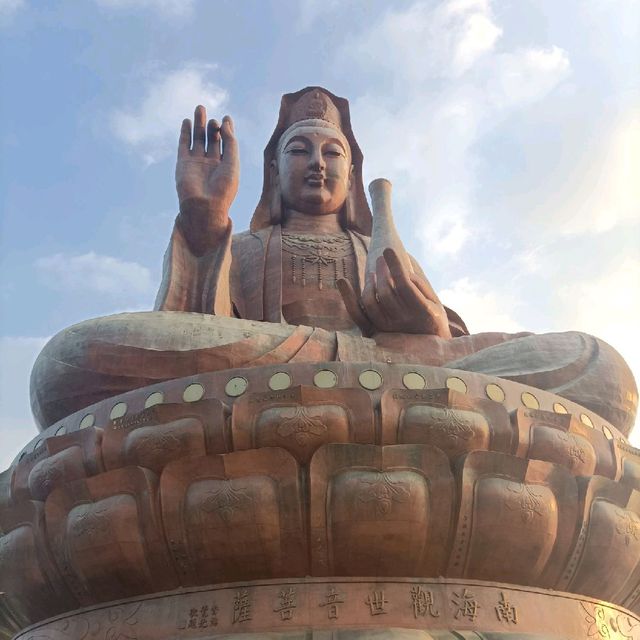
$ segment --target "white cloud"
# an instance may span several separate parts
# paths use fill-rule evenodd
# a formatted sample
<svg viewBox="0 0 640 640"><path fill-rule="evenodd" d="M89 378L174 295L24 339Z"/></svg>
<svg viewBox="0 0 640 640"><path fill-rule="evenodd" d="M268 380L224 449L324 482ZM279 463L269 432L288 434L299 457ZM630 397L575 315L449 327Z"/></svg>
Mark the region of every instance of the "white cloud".
<svg viewBox="0 0 640 640"><path fill-rule="evenodd" d="M635 323L640 316L640 258L627 257L609 268L600 276L594 279L575 283L559 288L558 295L559 318L565 326L597 336L611 345L623 356L636 378L636 384L640 383L640 343L635 332ZM636 419L636 426L630 439L635 446L640 447L640 430L639 419Z"/></svg>
<svg viewBox="0 0 640 640"><path fill-rule="evenodd" d="M308 30L312 25L320 16L332 13L340 4L342 0L299 0L298 5L298 18L297 25L300 30Z"/></svg>
<svg viewBox="0 0 640 640"><path fill-rule="evenodd" d="M38 434L30 409L29 388L30 372L37 356L48 340L44 337L0 337L0 437L2 444L0 451L0 471L6 469L23 446Z"/></svg>
<svg viewBox="0 0 640 640"><path fill-rule="evenodd" d="M196 0L96 0L97 4L103 8L119 10L137 10L141 9L157 11L162 15L172 18L179 17L187 17L192 15Z"/></svg>
<svg viewBox="0 0 640 640"><path fill-rule="evenodd" d="M113 257L90 252L82 255L72 256L60 253L51 256L39 258L34 264L47 285L56 290L67 292L86 292L96 295L111 295L126 300L152 294L155 288L149 269L137 263L124 261Z"/></svg>
<svg viewBox="0 0 640 640"><path fill-rule="evenodd" d="M490 102L499 108L507 108L513 106L520 106L542 98L558 85L570 73L570 62L567 52L556 46L545 49L537 48L522 49L511 53L504 53L496 56L492 65L492 71L487 80L485 92Z"/></svg>
<svg viewBox="0 0 640 640"><path fill-rule="evenodd" d="M366 59L368 55L378 64L396 73L403 78L419 81L427 77L458 76L470 69L483 55L491 51L502 34L502 28L495 23L488 0L450 0L433 7L433 3L416 2L403 10L387 12L382 19L349 46L357 56Z"/></svg>
<svg viewBox="0 0 640 640"><path fill-rule="evenodd" d="M405 9L387 12L380 20L349 44L342 53L351 57L363 68L373 73L387 74L398 89L384 95L368 94L355 101L353 108L355 125L367 155L367 177L387 176L395 183L405 202L395 208L423 241L424 256L452 260L476 234L470 219L477 187L477 146L481 139L509 114L542 99L567 77L570 71L568 53L556 46L547 48L533 47L498 50L503 27L496 22L489 0L448 0L437 4L416 1Z"/></svg>
<svg viewBox="0 0 640 640"><path fill-rule="evenodd" d="M567 176L568 180L549 195L550 201L545 203L546 207L552 206L558 214L561 232L570 235L584 233L601 233L621 224L640 220L640 181L637 176L640 165L640 112L634 112L622 117L611 130L605 132L601 139L591 142L591 149L581 158L576 158L574 171Z"/></svg>
<svg viewBox="0 0 640 640"><path fill-rule="evenodd" d="M114 110L110 119L112 128L116 136L136 151L142 154L148 164L156 162L173 153L176 148L180 124L185 117L192 117L194 107L198 104L203 104L211 115L219 117L228 100L228 95L226 91L207 79L207 73L215 69L215 65L200 63L189 63L181 68L150 79L138 106L124 110Z"/></svg>
<svg viewBox="0 0 640 640"><path fill-rule="evenodd" d="M453 309L463 318L469 329L473 333L501 331L500 332L514 333L526 330L512 317L511 312L523 305L520 301L507 293L501 292L496 288L495 283L488 284L466 278L457 279L449 288L440 291L439 296L443 304Z"/></svg>
<svg viewBox="0 0 640 640"><path fill-rule="evenodd" d="M0 25L8 24L10 20L14 15L18 11L26 7L26 3L25 0L0 0Z"/></svg>
<svg viewBox="0 0 640 640"><path fill-rule="evenodd" d="M630 321L640 318L640 258L626 257L617 264L611 266L597 278L574 283L560 288L557 303L560 308L558 315L565 326L597 336L610 344L622 354L640 381L640 342L635 335L629 333Z"/></svg>

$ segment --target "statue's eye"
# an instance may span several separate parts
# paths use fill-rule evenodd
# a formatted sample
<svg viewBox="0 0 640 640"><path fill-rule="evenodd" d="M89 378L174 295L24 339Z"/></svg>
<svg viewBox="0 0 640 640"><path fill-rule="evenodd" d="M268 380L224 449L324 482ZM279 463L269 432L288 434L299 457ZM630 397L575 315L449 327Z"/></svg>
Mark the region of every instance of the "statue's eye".
<svg viewBox="0 0 640 640"><path fill-rule="evenodd" d="M287 149L287 153L295 155L304 155L307 153L307 149L303 146L301 146L295 145L297 146L292 146Z"/></svg>
<svg viewBox="0 0 640 640"><path fill-rule="evenodd" d="M323 151L324 155L331 157L343 157L344 153L341 148L335 145L331 145L326 147Z"/></svg>

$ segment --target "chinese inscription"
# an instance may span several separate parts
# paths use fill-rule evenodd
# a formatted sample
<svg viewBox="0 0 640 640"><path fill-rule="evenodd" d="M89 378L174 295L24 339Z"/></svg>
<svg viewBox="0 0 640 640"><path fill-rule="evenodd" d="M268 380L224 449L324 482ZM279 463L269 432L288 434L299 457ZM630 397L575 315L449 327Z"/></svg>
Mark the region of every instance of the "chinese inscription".
<svg viewBox="0 0 640 640"><path fill-rule="evenodd" d="M245 622L252 619L251 600L248 590L244 589L236 592L234 596L233 614L232 621L233 624Z"/></svg>
<svg viewBox="0 0 640 640"><path fill-rule="evenodd" d="M518 620L516 607L510 603L502 591L500 600L495 608L496 614L499 621L503 621L509 623L517 624Z"/></svg>
<svg viewBox="0 0 640 640"><path fill-rule="evenodd" d="M215 605L203 605L199 608L190 608L188 621L186 627L192 629L201 628L216 627L218 624L218 620L217 616L218 612L218 607Z"/></svg>
<svg viewBox="0 0 640 640"><path fill-rule="evenodd" d="M411 600L413 612L416 619L421 616L424 617L428 615L432 617L439 617L440 615L439 611L434 606L434 599L432 591L424 589L421 585L416 585L411 588Z"/></svg>
<svg viewBox="0 0 640 640"><path fill-rule="evenodd" d="M281 620L285 621L293 619L293 613L297 606L297 598L296 589L293 587L287 587L279 592L278 604L274 611L274 612L279 613Z"/></svg>
<svg viewBox="0 0 640 640"><path fill-rule="evenodd" d="M384 590L373 590L368 596L365 602L369 607L370 613L373 616L379 615L388 613L386 612L385 607L388 603L387 599L386 599Z"/></svg>
<svg viewBox="0 0 640 640"><path fill-rule="evenodd" d="M327 618L333 620L338 618L339 612L338 604L344 603L344 598L342 593L336 590L334 586L329 586L325 597L325 601L318 606L327 607Z"/></svg>
<svg viewBox="0 0 640 640"><path fill-rule="evenodd" d="M466 619L473 622L476 620L480 607L473 594L464 588L461 593L453 592L453 597L451 601L454 608L454 619Z"/></svg>

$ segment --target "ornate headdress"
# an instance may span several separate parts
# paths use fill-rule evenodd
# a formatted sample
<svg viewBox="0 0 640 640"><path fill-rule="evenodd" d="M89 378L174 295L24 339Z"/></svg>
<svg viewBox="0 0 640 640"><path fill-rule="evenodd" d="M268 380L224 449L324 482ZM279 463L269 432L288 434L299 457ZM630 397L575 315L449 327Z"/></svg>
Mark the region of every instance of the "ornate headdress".
<svg viewBox="0 0 640 640"><path fill-rule="evenodd" d="M286 94L282 97L278 123L264 151L264 173L262 194L251 221L250 230L255 231L279 222L279 212L273 212L273 187L271 179L271 163L276 158L278 143L282 136L287 130L304 122L315 123L322 121L342 132L350 146L353 167L352 184L345 208L345 223L347 228L369 236L371 232L372 217L365 195L362 174L363 155L355 139L351 127L348 101L335 95L321 87L308 87L294 93Z"/></svg>

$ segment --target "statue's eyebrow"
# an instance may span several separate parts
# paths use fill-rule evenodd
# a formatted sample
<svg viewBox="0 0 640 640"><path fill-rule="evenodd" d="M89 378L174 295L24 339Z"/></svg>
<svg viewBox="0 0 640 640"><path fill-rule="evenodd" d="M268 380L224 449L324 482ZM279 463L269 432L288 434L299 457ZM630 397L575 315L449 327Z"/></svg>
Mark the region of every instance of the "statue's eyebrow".
<svg viewBox="0 0 640 640"><path fill-rule="evenodd" d="M282 149L284 151L294 142L302 142L307 146L310 142L309 138L304 135L299 134L291 137L286 143ZM331 137L326 139L323 144L333 143L334 144L338 144L342 149L345 154L349 153L343 142L340 138L335 137Z"/></svg>
<svg viewBox="0 0 640 640"><path fill-rule="evenodd" d="M325 144L329 143L333 143L337 144L342 148L344 153L347 154L348 152L344 145L343 141L338 138L330 138L325 141Z"/></svg>
<svg viewBox="0 0 640 640"><path fill-rule="evenodd" d="M285 145L283 150L286 150L291 143L295 142L303 142L306 147L309 143L309 139L304 136L300 135L296 135L289 139Z"/></svg>

